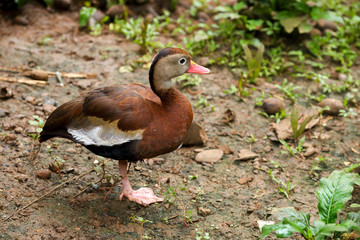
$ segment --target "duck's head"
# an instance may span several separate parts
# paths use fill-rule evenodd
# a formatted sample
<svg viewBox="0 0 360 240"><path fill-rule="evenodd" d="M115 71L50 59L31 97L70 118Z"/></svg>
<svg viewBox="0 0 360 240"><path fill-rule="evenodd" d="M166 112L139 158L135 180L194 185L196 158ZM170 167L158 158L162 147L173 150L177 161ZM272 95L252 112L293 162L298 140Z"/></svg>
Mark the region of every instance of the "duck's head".
<svg viewBox="0 0 360 240"><path fill-rule="evenodd" d="M191 60L191 56L184 49L176 48L170 47L163 49L154 57L150 68L149 75L149 79L152 90L156 93L162 91L172 88L171 79L181 75L185 73L208 74L210 70L195 63Z"/></svg>

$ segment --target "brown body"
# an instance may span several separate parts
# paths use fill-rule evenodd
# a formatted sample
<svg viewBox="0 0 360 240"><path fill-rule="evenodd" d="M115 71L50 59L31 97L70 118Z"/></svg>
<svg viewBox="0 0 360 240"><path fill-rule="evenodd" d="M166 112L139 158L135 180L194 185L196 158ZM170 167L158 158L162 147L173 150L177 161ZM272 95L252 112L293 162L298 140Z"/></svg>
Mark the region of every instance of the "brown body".
<svg viewBox="0 0 360 240"><path fill-rule="evenodd" d="M114 86L97 89L90 92L83 98L70 101L57 108L49 117L41 134L40 141L42 142L53 137L62 137L67 138L83 145L96 154L114 159L134 161L153 157L170 152L178 148L184 139L187 131L191 124L193 117L192 107L188 101L178 90L171 88L161 93L162 101L150 88L136 84L128 84L130 85ZM142 140L133 140L122 144L103 147L99 146L87 145L76 139L68 132L68 128L75 125L85 129L88 122L92 123L96 122L100 125L105 126L114 127L114 131L118 131L129 133L138 130L143 130L142 136Z"/></svg>

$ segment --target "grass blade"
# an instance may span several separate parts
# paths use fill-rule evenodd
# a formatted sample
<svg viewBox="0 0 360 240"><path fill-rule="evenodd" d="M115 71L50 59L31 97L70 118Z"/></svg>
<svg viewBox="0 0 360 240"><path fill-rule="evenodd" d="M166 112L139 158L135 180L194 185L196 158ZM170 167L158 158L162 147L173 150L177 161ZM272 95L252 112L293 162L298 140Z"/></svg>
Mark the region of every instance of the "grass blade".
<svg viewBox="0 0 360 240"><path fill-rule="evenodd" d="M298 110L294 105L294 107L291 113L290 119L291 125L293 132L294 138L297 139L299 135L298 134Z"/></svg>

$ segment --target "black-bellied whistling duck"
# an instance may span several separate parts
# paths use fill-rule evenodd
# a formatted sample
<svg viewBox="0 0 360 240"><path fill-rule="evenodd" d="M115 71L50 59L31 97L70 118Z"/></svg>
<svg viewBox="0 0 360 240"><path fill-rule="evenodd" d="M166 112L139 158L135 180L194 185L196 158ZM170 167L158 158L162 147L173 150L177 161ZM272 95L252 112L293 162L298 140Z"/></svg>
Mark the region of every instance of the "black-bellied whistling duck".
<svg viewBox="0 0 360 240"><path fill-rule="evenodd" d="M177 48L165 48L154 57L149 73L149 80L151 88L138 84L132 84L104 87L88 92L85 97L67 102L56 109L48 118L40 135L40 143L55 137L61 137L69 139L84 146L95 154L112 159L119 160L119 168L122 179L122 192L120 199L124 196L131 200L145 206L155 202L160 202L164 200L156 196L150 188L141 188L136 191L132 189L127 176L127 161L135 161L153 157L173 151L181 145L193 119L193 114L191 105L184 95L172 86L171 79L186 73L206 74L211 70L198 65L191 61L191 56L184 50Z"/></svg>

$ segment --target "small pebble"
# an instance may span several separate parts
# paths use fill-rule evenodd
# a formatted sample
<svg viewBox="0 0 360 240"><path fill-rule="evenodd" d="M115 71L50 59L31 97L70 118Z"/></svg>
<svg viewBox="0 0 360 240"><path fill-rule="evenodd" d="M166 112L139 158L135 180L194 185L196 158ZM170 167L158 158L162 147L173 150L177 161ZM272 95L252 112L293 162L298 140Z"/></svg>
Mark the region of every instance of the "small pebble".
<svg viewBox="0 0 360 240"><path fill-rule="evenodd" d="M21 127L16 127L15 130L16 133L21 133L23 130L23 128Z"/></svg>
<svg viewBox="0 0 360 240"><path fill-rule="evenodd" d="M76 149L72 148L68 148L66 151L66 152L71 153L76 153L77 152Z"/></svg>
<svg viewBox="0 0 360 240"><path fill-rule="evenodd" d="M242 161L254 159L258 157L259 157L259 155L247 149L241 149L238 155L239 159L236 159Z"/></svg>
<svg viewBox="0 0 360 240"><path fill-rule="evenodd" d="M280 99L275 97L272 97L265 100L264 101L262 107L265 112L270 115L272 115L278 113L283 109L285 108L285 106L284 102Z"/></svg>
<svg viewBox="0 0 360 240"><path fill-rule="evenodd" d="M344 105L343 105L342 101L336 99L328 98L324 98L318 105L321 107L326 107L326 106L330 108L330 109L325 111L325 113L332 115L338 115L339 111L342 109L344 109Z"/></svg>
<svg viewBox="0 0 360 240"><path fill-rule="evenodd" d="M15 23L19 25L27 26L29 23L29 22L26 16L18 15L14 20Z"/></svg>
<svg viewBox="0 0 360 240"><path fill-rule="evenodd" d="M244 177L237 180L238 183L242 185L247 183L253 181L253 179L255 178L251 177L247 176L249 177Z"/></svg>
<svg viewBox="0 0 360 240"><path fill-rule="evenodd" d="M211 213L212 213L210 209L202 207L199 207L198 210L198 214L201 216L205 217L209 215L211 215Z"/></svg>
<svg viewBox="0 0 360 240"><path fill-rule="evenodd" d="M37 176L41 179L50 179L51 177L51 171L48 169L45 169L37 171Z"/></svg>
<svg viewBox="0 0 360 240"><path fill-rule="evenodd" d="M338 79L341 81L345 81L347 79L347 75L343 73L339 73L338 75Z"/></svg>
<svg viewBox="0 0 360 240"><path fill-rule="evenodd" d="M269 152L272 150L271 146L267 145L269 146L265 146L264 149L264 151L268 153Z"/></svg>
<svg viewBox="0 0 360 240"><path fill-rule="evenodd" d="M222 150L218 149L213 149L209 150L205 150L197 154L195 158L195 161L205 163L214 163L220 161L223 155L224 154Z"/></svg>

